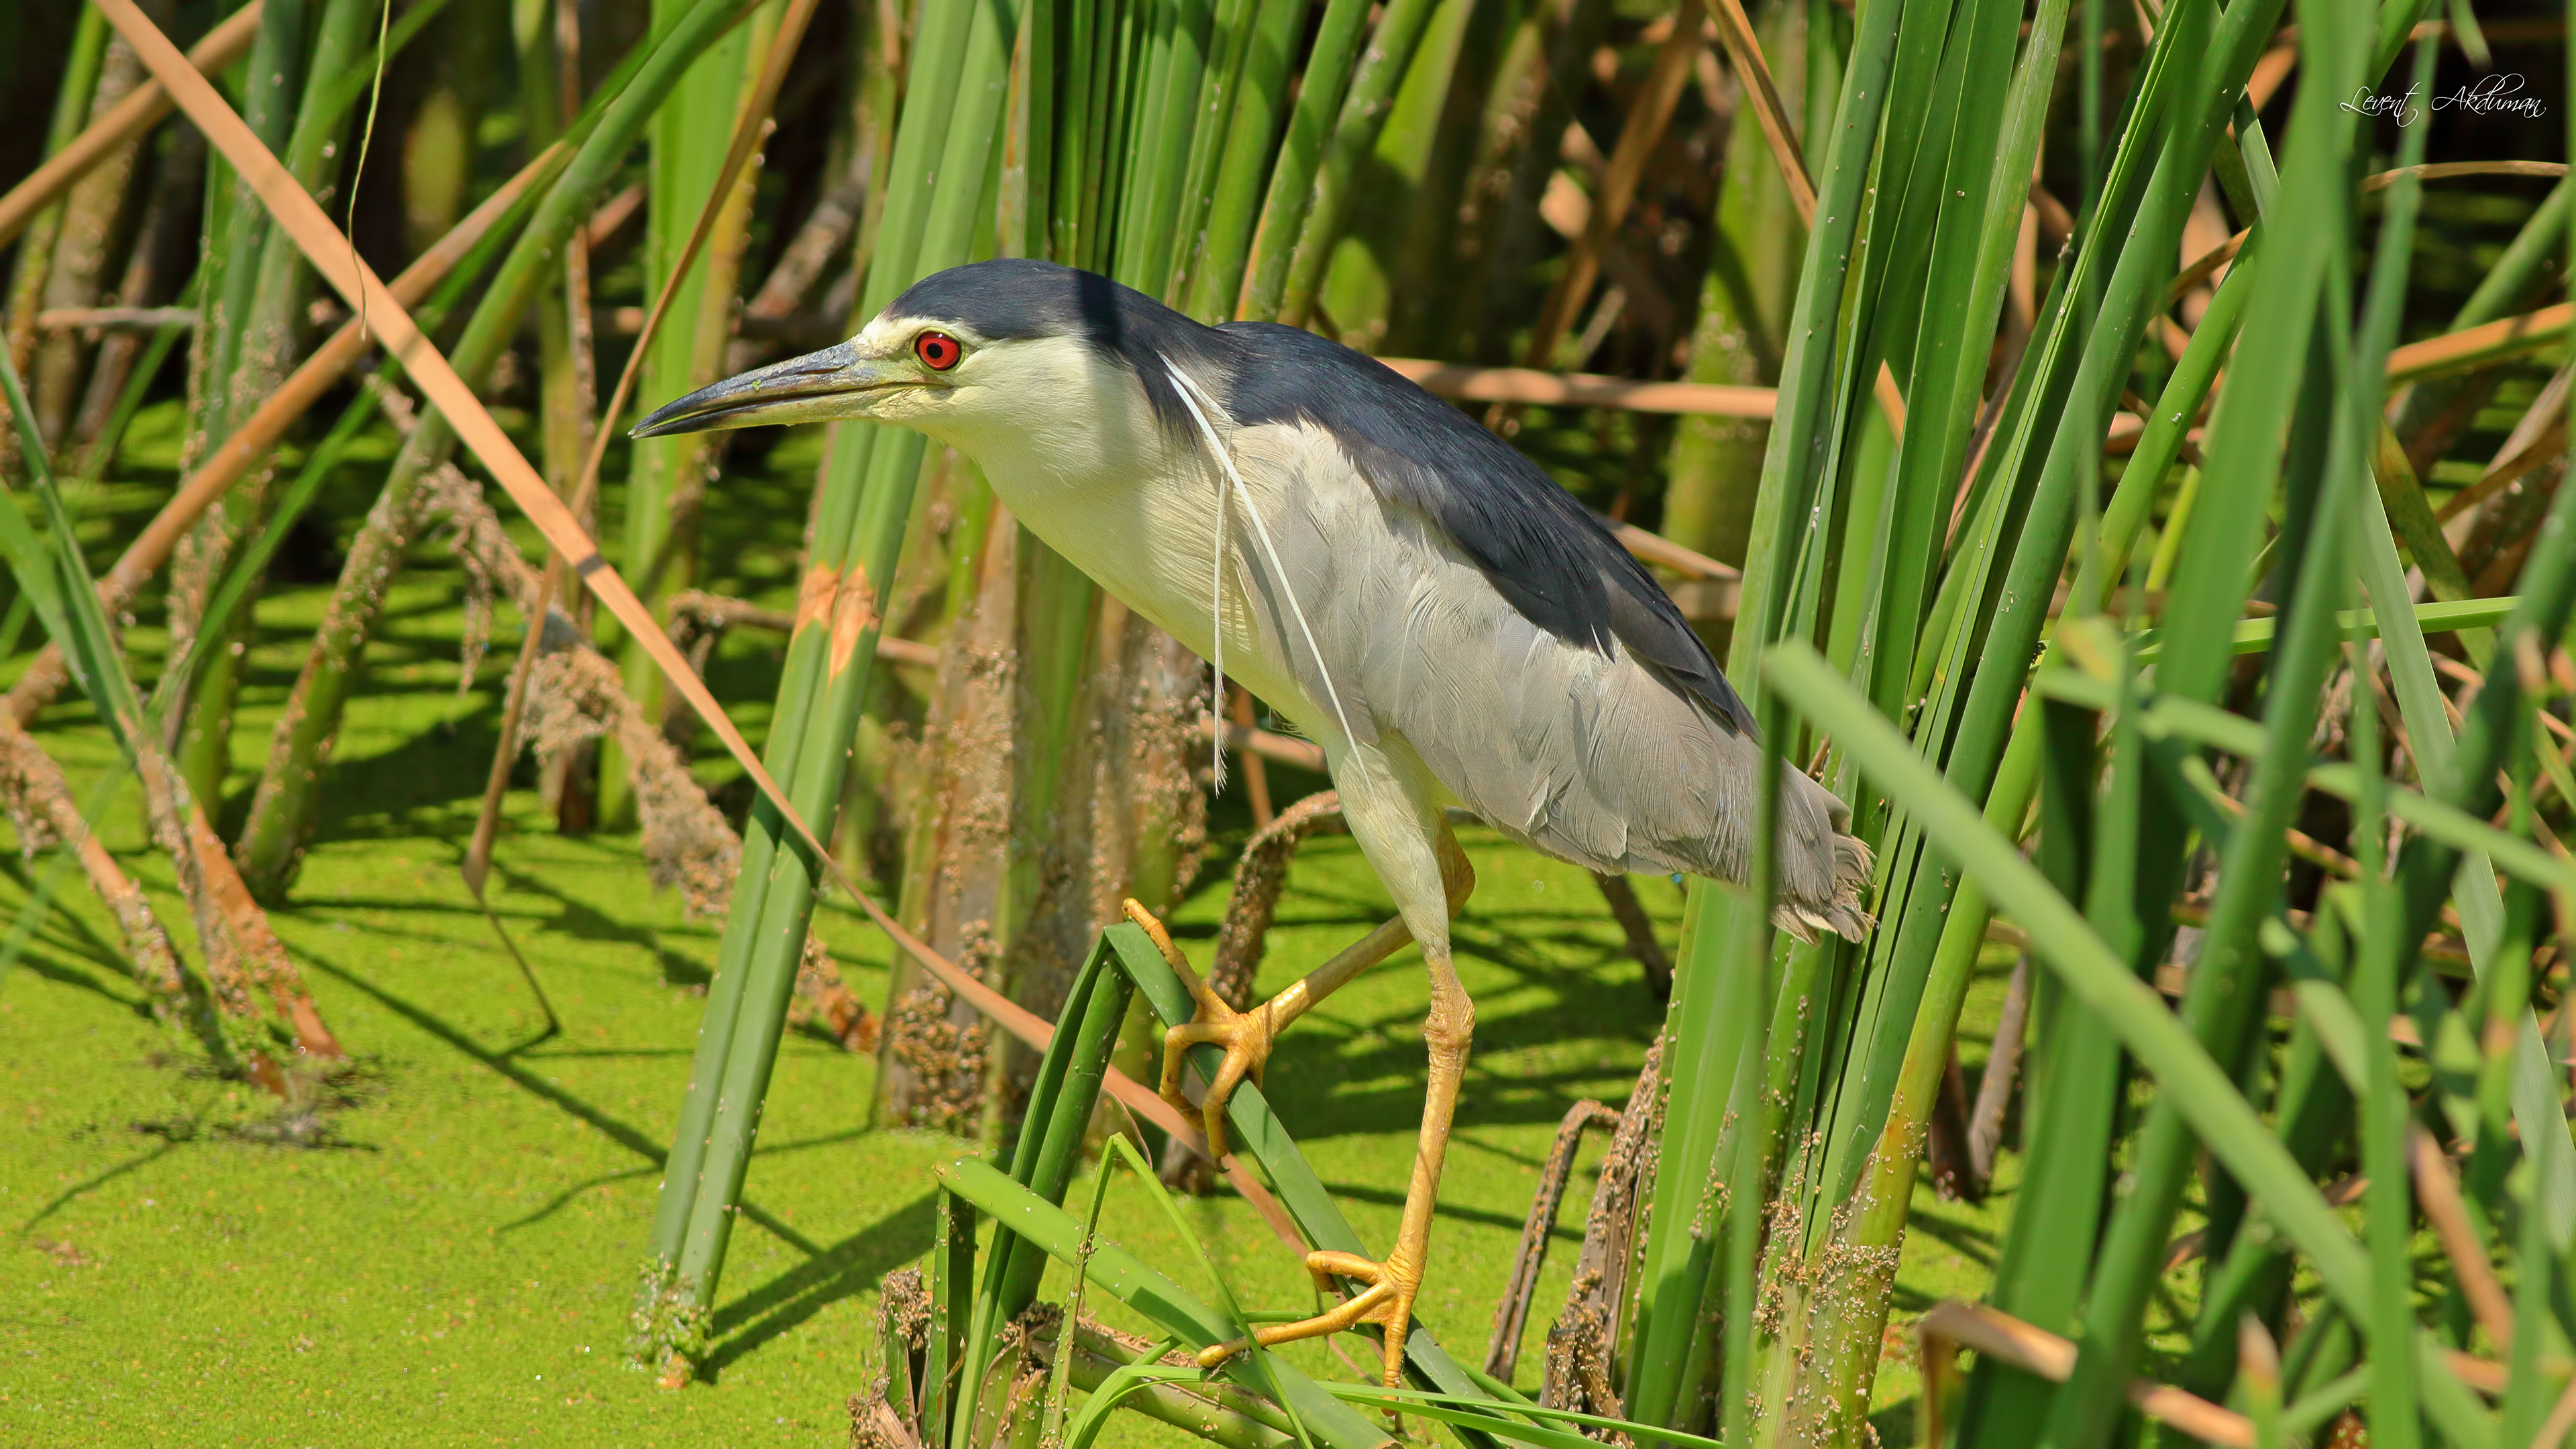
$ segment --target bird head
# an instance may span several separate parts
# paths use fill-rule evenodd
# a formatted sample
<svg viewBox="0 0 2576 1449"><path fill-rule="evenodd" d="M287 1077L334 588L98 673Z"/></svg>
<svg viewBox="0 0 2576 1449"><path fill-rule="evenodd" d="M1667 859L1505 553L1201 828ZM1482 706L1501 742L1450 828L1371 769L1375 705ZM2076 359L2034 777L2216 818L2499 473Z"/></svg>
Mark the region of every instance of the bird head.
<svg viewBox="0 0 2576 1449"><path fill-rule="evenodd" d="M773 424L855 419L910 426L981 457L983 442L1051 434L1061 444L1073 433L1098 432L1130 397L1144 397L1117 356L1119 340L1133 333L1139 306L1192 326L1146 299L1093 274L1037 261L1010 259L973 264L937 273L907 290L847 342L716 382L653 411L630 434L641 438Z"/></svg>
<svg viewBox="0 0 2576 1449"><path fill-rule="evenodd" d="M940 421L962 412L1012 369L1007 355L1014 341L989 337L956 318L897 315L891 308L845 343L746 372L694 391L652 412L630 434L637 439L753 426L860 418L937 430Z"/></svg>

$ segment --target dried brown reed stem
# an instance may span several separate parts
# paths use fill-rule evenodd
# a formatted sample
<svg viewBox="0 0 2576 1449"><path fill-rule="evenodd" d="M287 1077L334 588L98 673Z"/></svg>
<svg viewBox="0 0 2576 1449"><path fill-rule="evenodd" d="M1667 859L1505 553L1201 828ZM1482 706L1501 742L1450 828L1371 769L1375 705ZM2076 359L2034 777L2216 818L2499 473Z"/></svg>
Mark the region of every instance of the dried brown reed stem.
<svg viewBox="0 0 2576 1449"><path fill-rule="evenodd" d="M2047 1380L2063 1384L2072 1374L2077 1353L2074 1343L1987 1306L1953 1301L1937 1304L1917 1322L1917 1334L1927 1340L1937 1338L1976 1349L1982 1355ZM2178 1388L2141 1379L2130 1384L2129 1402L2145 1417L2170 1425L2203 1442L2233 1449L2253 1449L2256 1441L2251 1420Z"/></svg>
<svg viewBox="0 0 2576 1449"><path fill-rule="evenodd" d="M1772 388L1683 382L1645 382L1597 374L1551 372L1532 367L1480 367L1423 359L1397 357L1378 360L1437 395L1462 400L1557 406L1604 407L1646 412L1767 419L1775 414L1776 392Z"/></svg>
<svg viewBox="0 0 2576 1449"><path fill-rule="evenodd" d="M615 664L598 652L560 608L548 608L519 727L500 746L509 759L527 747L549 762L601 738L613 738L623 753L641 818L643 854L656 889L677 889L690 916L721 917L729 906L742 850L739 837L691 774L684 758L627 693ZM465 567L524 612L533 612L542 591L541 575L519 553L478 484L450 463L433 473L429 506L447 516L448 544ZM826 1021L833 1036L851 1051L873 1051L878 1043L875 1018L848 988L825 948L809 933L797 982L798 1000Z"/></svg>
<svg viewBox="0 0 2576 1449"><path fill-rule="evenodd" d="M2571 318L2576 318L2576 304L2564 303L2392 348L2387 357L2387 375L2391 382L2411 382L2478 367L2549 346L2567 336Z"/></svg>

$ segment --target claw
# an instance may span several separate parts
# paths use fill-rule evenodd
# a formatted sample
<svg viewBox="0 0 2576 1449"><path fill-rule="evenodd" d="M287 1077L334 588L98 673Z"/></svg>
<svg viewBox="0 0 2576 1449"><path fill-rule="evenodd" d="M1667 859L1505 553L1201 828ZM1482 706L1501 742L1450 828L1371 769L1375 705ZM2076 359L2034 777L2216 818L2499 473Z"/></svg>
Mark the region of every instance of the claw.
<svg viewBox="0 0 2576 1449"><path fill-rule="evenodd" d="M1212 1157L1221 1162L1228 1153L1223 1111L1234 1090L1248 1075L1258 1086L1276 1035L1272 1003L1237 1013L1195 974L1158 920L1136 900L1123 902L1124 914L1145 931L1197 1002L1193 1020L1167 1030L1159 1094L1176 1111L1199 1114ZM1189 1049L1206 1043L1222 1047L1225 1056L1199 1103L1189 1103L1181 1087Z"/></svg>
<svg viewBox="0 0 2576 1449"><path fill-rule="evenodd" d="M1214 1369L1255 1342L1266 1347L1376 1324L1385 1332L1382 1377L1386 1387L1400 1386L1412 1310L1420 1285L1420 1271L1395 1260L1380 1263L1353 1253L1319 1250L1306 1254L1306 1267L1321 1282L1336 1276L1367 1284L1359 1293L1314 1318L1257 1329L1252 1340L1234 1340L1201 1350L1195 1357L1200 1368Z"/></svg>

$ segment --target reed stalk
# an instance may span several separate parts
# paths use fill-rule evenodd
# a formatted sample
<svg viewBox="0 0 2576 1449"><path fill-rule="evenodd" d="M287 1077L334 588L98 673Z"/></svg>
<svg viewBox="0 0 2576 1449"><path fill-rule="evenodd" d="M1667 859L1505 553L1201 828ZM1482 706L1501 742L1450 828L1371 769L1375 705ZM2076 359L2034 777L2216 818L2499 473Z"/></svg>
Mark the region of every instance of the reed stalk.
<svg viewBox="0 0 2576 1449"><path fill-rule="evenodd" d="M1277 268L1276 301L1270 301L1269 267L1256 266L1249 283L1262 289L1238 314L1263 319L1275 309L1275 321L1302 326L1311 315L1333 253L1348 224L1364 158L1372 152L1388 118L1397 91L1434 14L1436 0L1390 0L1349 78L1330 132L1314 163L1311 195L1281 198L1294 207L1294 242ZM1276 231L1288 232L1292 216L1282 213Z"/></svg>
<svg viewBox="0 0 2576 1449"><path fill-rule="evenodd" d="M2560 1360L2576 1165L2561 1098L2569 768L2563 642L2576 596L2566 464L2566 346L2570 189L2553 163L2466 157L2440 127L2372 128L2335 103L2475 36L2463 5L2437 37L2419 0L2361 11L2310 0L1934 0L1906 5L1720 0L1022 0L862 5L826 203L797 218L718 150L784 9L747 0L662 0L645 41L584 100L570 0L399 7L380 59L376 0L275 0L234 11L182 62L124 0L100 0L68 37L40 170L0 195L0 238L17 242L4 361L36 379L0 454L102 479L182 334L192 352L181 486L96 581L47 472L0 515L15 591L0 649L41 628L0 719L0 800L43 865L0 955L5 971L77 872L115 917L144 998L195 1055L300 1100L339 1049L254 900L286 889L388 584L435 516L473 575L536 614L525 699L562 824L583 819L556 781L606 723L652 871L728 917L636 1296L638 1355L676 1386L702 1365L782 1033L811 1004L857 1046L867 1018L814 944L815 828L883 868L899 914L876 1117L982 1139L991 1160L945 1171L921 1336L890 1331L887 1410L920 1446L1114 1442L1116 1394L1231 1442L1379 1444L1381 1409L1448 1423L1467 1446L1707 1433L1738 1449L1867 1439L1928 1129L1995 942L2027 943L2020 1142L2002 1142L2014 1072L1990 1059L1980 1141L2012 1156L1986 1304L1936 1309L1923 1341L1994 1330L1966 1371L1930 1354L1919 1423L1942 1445L2322 1439L2342 1413L2388 1444L2551 1444L2576 1416ZM1272 1358L1230 1366L1221 1416L1068 1307L1052 1391L1033 1391L1050 1261L1193 1346L1242 1331L1229 1283L1140 1265L1063 1207L1106 1085L1167 1131L1179 1120L1112 1070L1190 1009L1169 969L1109 912L1178 893L1205 839L1204 667L1023 531L967 463L909 433L846 423L829 434L764 757L708 717L767 795L737 838L689 773L650 633L589 643L449 456L460 423L560 549L595 434L585 217L651 135L646 287L687 279L637 355L655 402L832 319L854 329L925 273L993 255L1045 257L1108 274L1196 316L1329 326L1448 396L1552 410L1532 452L1590 503L1659 506L1663 565L1713 581L1741 561L1719 637L1772 762L1816 771L1877 857L1868 941L1777 941L1758 902L1775 862L1691 890L1669 1012L1597 1195L1534 1417L1415 1328L1412 1399L1317 1384ZM297 437L382 327L309 338L310 267L340 278L306 200L341 183L352 107L397 53L440 95L409 195L431 216L481 181L496 106L518 121L528 169L393 286L477 388L530 335L546 477L533 480L453 376L411 351L446 415L412 422L392 365ZM268 562L389 424L401 443L310 649L234 861L213 838L239 643ZM693 581L693 492L722 454L701 436L637 451L618 552L649 600ZM1256 1088L1230 1105L1237 1187L1290 1246L1363 1247ZM93 832L129 773L197 931L188 948ZM174 655L146 698L112 630L183 536ZM76 794L37 720L73 680L132 764ZM182 298L201 325L97 335L35 317L98 304ZM1563 357L1579 336L1631 378L1467 366ZM746 249L795 235L730 341ZM307 197L204 161L202 133L247 165L269 146ZM2410 254L2425 184L2476 194ZM236 73L250 144L195 79ZM490 95L506 14L523 94ZM153 140L169 83L201 127Z"/></svg>
<svg viewBox="0 0 2576 1449"><path fill-rule="evenodd" d="M1741 99L1729 127L1725 162L1707 236L1708 260L1691 340L1688 382L1764 387L1777 381L1802 231L1777 224L1793 211L1785 178L1769 161L1763 136ZM1755 420L1694 416L1674 430L1660 532L1676 542L1726 562L1741 564L1746 549L1767 426ZM1784 99L1799 105L1806 35L1803 8L1778 0L1760 18L1763 46L1775 75L1794 79Z"/></svg>
<svg viewBox="0 0 2576 1449"><path fill-rule="evenodd" d="M811 916L817 864L783 842L785 823L766 807L756 807L745 831L744 856L659 1202L637 1312L636 1355L676 1387L690 1375L717 1284L794 978L795 953ZM765 761L803 817L828 836L841 799L848 742L864 702L878 633L881 590L891 581L923 451L919 435L836 425L820 481L802 608L789 650ZM994 162L1006 98L1010 39L992 6L925 10L905 79L905 101L887 181L888 199L859 305L870 316L921 275L969 258L981 187L932 185L932 177L982 176Z"/></svg>
<svg viewBox="0 0 2576 1449"><path fill-rule="evenodd" d="M1464 101L1479 89L1483 77L1469 46L1471 28L1482 41L1499 28L1499 11L1458 0L1442 0L1428 20L1406 71L1387 104L1387 118L1363 164L1371 177L1372 205L1354 220L1326 266L1317 300L1347 345L1369 353L1419 351L1418 326L1399 327L1398 308L1408 300L1425 300L1437 291L1420 272L1433 236L1445 235L1447 218L1455 213L1454 178L1435 174L1436 155L1455 130L1444 125L1453 93Z"/></svg>
<svg viewBox="0 0 2576 1449"><path fill-rule="evenodd" d="M12 366L23 371L32 364L39 338L36 324L65 212L64 203L54 200L21 220L24 229L13 262L7 302L5 343ZM59 156L80 137L99 81L111 35L103 17L85 8L78 24L57 97L44 151L49 158ZM0 473L10 470L21 446L16 428L0 428Z"/></svg>
<svg viewBox="0 0 2576 1449"><path fill-rule="evenodd" d="M207 263L208 277L224 279L213 335L199 327L200 344L213 348L203 365L223 382L218 409L210 414L200 447L217 448L249 420L293 369L303 311L314 291L312 273L290 238L267 224L261 208L238 197L223 246L244 248L240 262ZM321 192L336 179L347 113L339 87L303 84L306 76L337 77L367 63L374 48L375 14L362 0L324 0L312 16L293 3L263 11L262 38L252 49L254 74L269 44L293 46L267 102L277 114L246 110L245 118L308 192ZM206 668L186 701L175 758L196 797L219 809L231 762L231 723L253 619L246 609L209 655ZM181 542L173 561L171 601L174 628L181 639L193 639L205 604L241 539L261 524L267 512L270 469L252 468ZM301 30L309 20L315 33L308 53ZM271 36L271 25L292 26L297 33Z"/></svg>
<svg viewBox="0 0 2576 1449"><path fill-rule="evenodd" d="M46 310L95 306L109 279L110 253L132 193L140 146L130 144L117 150L73 187L64 202L50 246L51 255L40 303ZM50 334L38 347L28 379L41 433L57 451L68 451L85 357L83 339L73 331ZM130 95L143 81L142 67L128 46L112 41L99 66L89 110L93 123Z"/></svg>
<svg viewBox="0 0 2576 1449"><path fill-rule="evenodd" d="M341 578L292 693L234 854L254 892L272 900L289 888L313 822L327 758L387 588L423 518L424 483L454 448L455 433L440 416L431 416L406 442L364 526L350 543ZM485 378L515 337L521 318L560 264L562 247L699 48L743 17L754 0L701 0L687 13L643 42L586 106L580 144L507 254L452 351L453 364L469 382Z"/></svg>

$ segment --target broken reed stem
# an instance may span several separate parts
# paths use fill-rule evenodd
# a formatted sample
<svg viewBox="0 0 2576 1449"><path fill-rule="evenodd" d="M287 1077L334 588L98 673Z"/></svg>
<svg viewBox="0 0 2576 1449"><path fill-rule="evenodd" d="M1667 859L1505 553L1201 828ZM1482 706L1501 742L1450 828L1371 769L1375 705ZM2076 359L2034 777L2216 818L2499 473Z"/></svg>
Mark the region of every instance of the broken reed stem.
<svg viewBox="0 0 2576 1449"><path fill-rule="evenodd" d="M61 767L15 721L0 713L0 799L16 829L22 854L31 863L46 846L60 841L74 850L93 888L115 919L123 937L130 971L147 998L156 1020L173 1029L185 1025L193 1013L188 985L173 943L153 912L147 896L122 870L82 817Z"/></svg>
<svg viewBox="0 0 2576 1449"><path fill-rule="evenodd" d="M1561 1121L1526 1218L1510 1279L1497 1307L1482 1371L1488 1376L1508 1383L1514 1375L1530 1308L1583 1135L1594 1128L1616 1131L1623 1114L1589 1098L1571 1107Z"/></svg>

